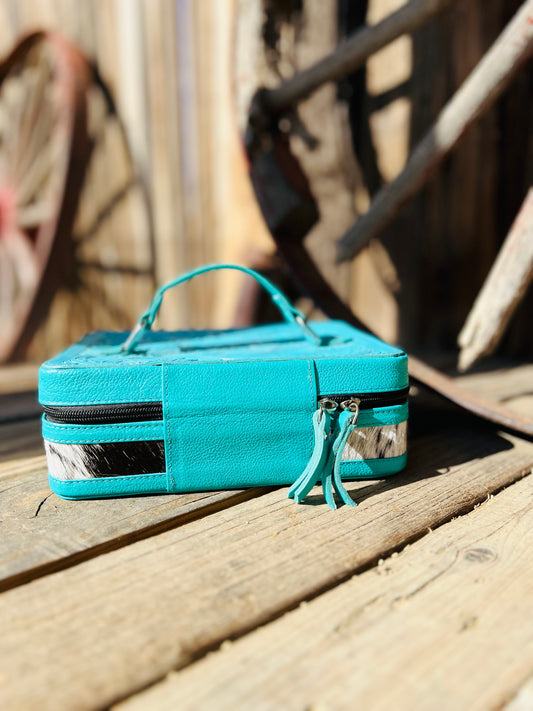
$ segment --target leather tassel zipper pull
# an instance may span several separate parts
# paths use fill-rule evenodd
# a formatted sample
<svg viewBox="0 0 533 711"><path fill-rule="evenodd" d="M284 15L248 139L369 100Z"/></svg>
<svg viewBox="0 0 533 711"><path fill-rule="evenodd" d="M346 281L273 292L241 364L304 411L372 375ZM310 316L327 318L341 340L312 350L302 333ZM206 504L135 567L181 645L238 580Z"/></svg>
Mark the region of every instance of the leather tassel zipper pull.
<svg viewBox="0 0 533 711"><path fill-rule="evenodd" d="M360 401L355 399L345 401L341 403L342 412L339 417L339 431L332 447L332 454L334 459L333 468L333 485L337 494L346 505L353 507L357 505L350 496L345 488L341 478L340 467L345 446L350 435L356 427L359 414L359 409ZM332 504L328 501L330 508L335 509L337 508L333 497L331 497Z"/></svg>
<svg viewBox="0 0 533 711"><path fill-rule="evenodd" d="M330 443L333 420L332 414L337 410L338 404L334 401L327 399L323 399L318 402L319 407L313 415L314 439L314 446L312 454L307 465L302 473L289 489L287 496L294 499L295 503L299 503L304 499L324 473L324 469L329 463L330 469L332 464L331 449Z"/></svg>
<svg viewBox="0 0 533 711"><path fill-rule="evenodd" d="M327 399L321 399L318 407L313 416L313 420L315 440L313 452L305 469L288 491L288 497L293 498L296 503L302 502L317 482L321 480L325 499L330 509L335 510L337 506L334 495L334 491L345 504L352 507L358 505L351 498L343 484L340 470L343 452L349 436L356 427L359 414L360 401L356 399L347 400L341 403L342 412L338 418L334 414L340 408L335 401Z"/></svg>
<svg viewBox="0 0 533 711"><path fill-rule="evenodd" d="M359 414L359 400L348 400L341 403L342 411L337 421L334 434L332 436L333 444L330 449L328 461L324 467L322 481L324 497L331 510L337 510L337 505L334 496L333 489L345 504L352 507L358 505L351 498L344 486L341 479L340 468L344 449L349 436L356 427Z"/></svg>

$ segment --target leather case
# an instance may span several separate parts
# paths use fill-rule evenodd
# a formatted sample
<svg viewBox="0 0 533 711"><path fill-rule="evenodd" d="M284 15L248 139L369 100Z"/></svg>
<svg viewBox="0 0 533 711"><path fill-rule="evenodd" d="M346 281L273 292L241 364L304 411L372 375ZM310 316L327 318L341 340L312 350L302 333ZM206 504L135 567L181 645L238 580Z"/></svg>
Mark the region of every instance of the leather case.
<svg viewBox="0 0 533 711"><path fill-rule="evenodd" d="M210 265L188 273L162 287L132 333L100 332L91 334L40 367L39 396L45 412L42 423L51 489L62 497L71 499L159 493L214 490L270 485L292 485L288 493L299 503L320 479L329 505L336 508L334 489L344 502L354 506L341 481L358 478L377 478L399 472L406 464L407 393L408 389L407 358L404 352L341 321L307 321L272 283L254 271L234 265ZM240 329L169 332L150 330L166 290L202 273L226 267L249 273L268 291L285 319L282 323Z"/></svg>

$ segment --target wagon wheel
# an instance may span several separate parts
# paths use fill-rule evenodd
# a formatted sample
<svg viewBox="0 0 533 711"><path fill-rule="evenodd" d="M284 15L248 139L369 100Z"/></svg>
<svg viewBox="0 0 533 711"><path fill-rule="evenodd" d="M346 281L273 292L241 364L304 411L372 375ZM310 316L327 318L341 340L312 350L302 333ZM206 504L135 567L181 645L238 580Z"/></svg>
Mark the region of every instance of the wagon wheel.
<svg viewBox="0 0 533 711"><path fill-rule="evenodd" d="M292 123L298 129L297 104L327 81L337 81L361 65L367 57L397 36L414 28L409 26L413 21L418 26L429 19L426 13L433 13L444 7L443 3L424 4L412 2L391 16L392 22L383 21L379 29L364 28L327 57L273 89L254 87L255 93L251 92L250 74L243 73L248 85L244 90L249 103L244 134L251 179L259 205L277 248L301 292L308 295L328 316L345 320L362 329L369 330L340 298L327 281L305 242L305 238L318 219L317 205L309 188L309 181L285 133ZM419 382L447 399L481 417L529 437L533 437L533 422L497 403L469 391L444 374L415 357L409 356L409 371L413 382ZM468 87L472 94L486 103L472 103L481 112L499 95L531 52L530 23L525 3L502 35L504 39L495 43L492 58L496 57L495 66L501 63L505 70L502 80L496 88L490 83L484 84L484 73L480 72ZM454 105L454 120L466 130L479 114L472 110L465 119L453 98L447 106ZM410 190L414 192L431 172L426 161L416 175L418 183L410 182ZM452 141L434 160L433 168L456 144ZM375 206L366 213L374 218L381 207L376 198ZM380 231L368 229L364 235L365 243ZM360 236L360 224L369 224L366 216L355 224ZM257 15L246 18L250 24L257 22ZM393 205L399 209L403 203L398 199ZM391 185L397 185L407 169ZM388 210L387 220L397 213ZM455 143L463 132L456 131ZM410 192L401 195L406 199L411 196ZM387 223L383 219L378 225L382 227ZM380 32L386 23L386 33ZM246 105L241 96L240 106ZM433 140L430 131L428 142Z"/></svg>
<svg viewBox="0 0 533 711"><path fill-rule="evenodd" d="M5 360L19 353L24 343L49 306L52 294L50 284L56 281L60 260L74 218L73 205L77 202L83 167L89 152L89 144L84 129L84 85L87 80L87 66L76 52L56 34L36 33L23 40L0 67L0 326L2 333L0 344L0 360ZM74 143L77 148L77 156L71 155Z"/></svg>
<svg viewBox="0 0 533 711"><path fill-rule="evenodd" d="M0 348L0 361L25 356L41 360L89 331L103 327L127 327L137 315L153 290L153 237L147 196L133 163L124 131L109 92L94 68L81 53L56 34L37 33L26 38L4 63L0 77L0 325L4 335Z"/></svg>
<svg viewBox="0 0 533 711"><path fill-rule="evenodd" d="M153 231L149 201L146 188L133 161L123 126L110 94L97 72L93 69L92 80L86 95L88 131L92 145L70 240L67 263L47 320L32 342L29 353L32 358L40 358L77 340L87 332L102 329L129 329L152 296L155 287Z"/></svg>

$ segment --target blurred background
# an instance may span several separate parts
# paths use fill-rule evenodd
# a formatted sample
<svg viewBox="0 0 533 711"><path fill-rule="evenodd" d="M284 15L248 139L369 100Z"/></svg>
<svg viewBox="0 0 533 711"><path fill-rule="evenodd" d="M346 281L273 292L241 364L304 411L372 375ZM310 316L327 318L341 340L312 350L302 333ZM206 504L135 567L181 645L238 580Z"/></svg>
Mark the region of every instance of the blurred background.
<svg viewBox="0 0 533 711"><path fill-rule="evenodd" d="M322 57L364 24L375 24L405 3L400 0L69 0L0 0L0 54L6 58L28 33L50 31L60 34L33 37L2 65L0 89L0 309L1 359L41 361L94 329L129 329L149 302L155 286L205 262L224 261L257 266L274 279L313 316L320 314L290 285L251 188L242 140L251 98L259 86L272 87ZM533 76L530 65L522 69L498 101L475 123L429 181L384 233L350 263L335 265L335 242L369 206L372 195L401 172L410 152L519 7L519 0L460 0L413 34L401 37L372 56L364 67L337 84L324 86L298 107L301 129L290 138L318 203L321 217L306 241L326 278L345 302L382 337L422 354L454 353L458 333L533 180ZM167 295L157 326L168 329L226 327L239 323L248 292L241 276L217 272ZM533 350L530 293L518 310L498 352L527 358Z"/></svg>

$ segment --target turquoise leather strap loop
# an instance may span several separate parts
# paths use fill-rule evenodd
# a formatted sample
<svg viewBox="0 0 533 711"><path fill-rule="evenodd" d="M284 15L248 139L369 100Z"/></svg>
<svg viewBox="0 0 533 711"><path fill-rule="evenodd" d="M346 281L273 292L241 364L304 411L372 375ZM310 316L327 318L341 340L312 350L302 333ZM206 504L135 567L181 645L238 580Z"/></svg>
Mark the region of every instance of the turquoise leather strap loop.
<svg viewBox="0 0 533 711"><path fill-rule="evenodd" d="M264 276L253 270L242 266L230 264L211 264L192 270L169 282L158 289L149 308L141 317L120 349L124 352L130 353L143 337L145 331L150 330L161 305L164 293L168 290L201 274L222 269L229 269L240 271L253 277L271 296L273 303L277 306L285 320L298 326L307 340L315 345L321 345L321 338L314 333L307 323L303 314L291 304L281 291Z"/></svg>

